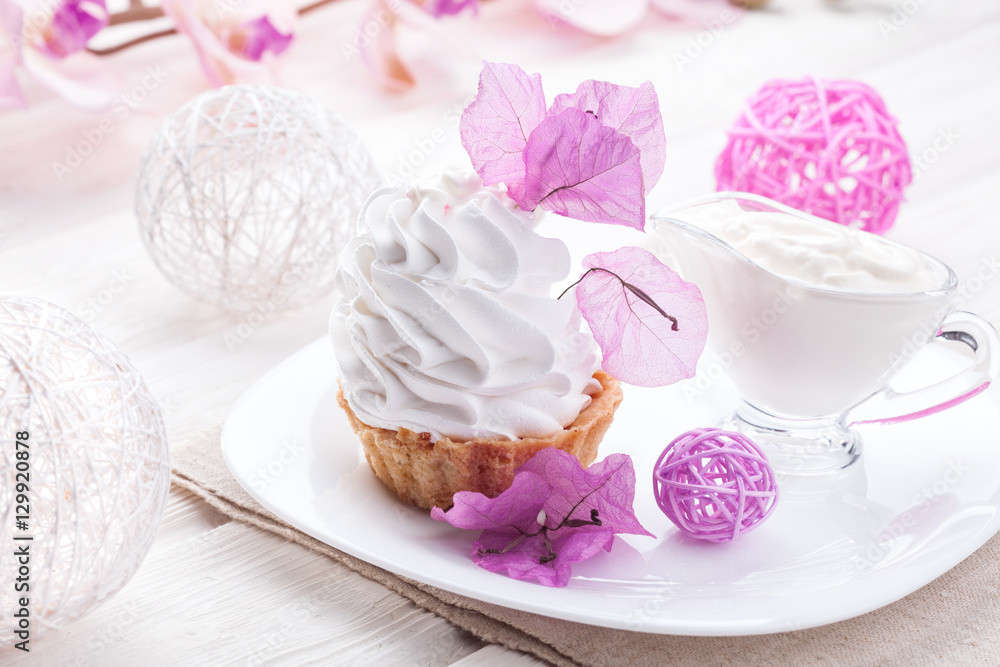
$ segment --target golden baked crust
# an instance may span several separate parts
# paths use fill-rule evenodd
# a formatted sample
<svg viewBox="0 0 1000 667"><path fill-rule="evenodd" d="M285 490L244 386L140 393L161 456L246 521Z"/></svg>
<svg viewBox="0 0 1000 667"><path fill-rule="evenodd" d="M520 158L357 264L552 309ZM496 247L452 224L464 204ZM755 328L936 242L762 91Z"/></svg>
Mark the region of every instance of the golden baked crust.
<svg viewBox="0 0 1000 667"><path fill-rule="evenodd" d="M574 455L587 467L596 457L598 446L613 419L614 413L622 399L622 390L617 380L600 370L594 374L602 388L572 424L562 430L546 437L511 440L493 439L477 439L457 442L445 437L433 442L429 433L419 433L403 428L397 431L373 427L361 422L352 411L340 390L336 398L362 442L367 460L375 475L403 500L425 508L437 506L447 509L452 505L452 495L459 490L477 491L493 498L509 487L513 479L513 471L540 450L549 447L556 447Z"/></svg>

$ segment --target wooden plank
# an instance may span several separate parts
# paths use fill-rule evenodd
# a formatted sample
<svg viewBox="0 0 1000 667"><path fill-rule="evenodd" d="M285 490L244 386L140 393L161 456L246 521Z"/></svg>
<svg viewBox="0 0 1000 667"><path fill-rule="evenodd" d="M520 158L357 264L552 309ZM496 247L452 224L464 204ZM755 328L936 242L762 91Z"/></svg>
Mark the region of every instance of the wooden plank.
<svg viewBox="0 0 1000 667"><path fill-rule="evenodd" d="M338 563L252 527L232 521L183 538L168 519L164 527L173 539L153 550L136 576L122 591L89 616L58 633L33 642L30 657L16 651L4 664L85 665L207 664L220 665L372 664L387 665L447 665L482 647L482 643L375 582L359 576ZM190 501L178 492L172 509Z"/></svg>

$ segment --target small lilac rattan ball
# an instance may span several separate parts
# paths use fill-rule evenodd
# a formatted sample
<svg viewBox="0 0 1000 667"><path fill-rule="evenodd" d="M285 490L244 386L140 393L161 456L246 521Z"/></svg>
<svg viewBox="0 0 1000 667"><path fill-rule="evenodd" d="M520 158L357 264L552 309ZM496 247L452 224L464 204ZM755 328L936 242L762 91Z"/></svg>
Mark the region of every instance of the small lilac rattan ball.
<svg viewBox="0 0 1000 667"><path fill-rule="evenodd" d="M654 491L658 505L663 512L681 531L694 538L715 542L731 541L752 530L771 515L779 496L774 474L763 452L752 440L740 433L710 428L687 431L671 442L657 460L653 472Z"/></svg>
<svg viewBox="0 0 1000 667"><path fill-rule="evenodd" d="M894 223L905 187L913 180L907 148L881 98L870 86L851 80L824 80L808 77L802 80L772 80L746 102L743 111L728 133L730 139L715 163L717 190L754 193L828 220L882 234Z"/></svg>

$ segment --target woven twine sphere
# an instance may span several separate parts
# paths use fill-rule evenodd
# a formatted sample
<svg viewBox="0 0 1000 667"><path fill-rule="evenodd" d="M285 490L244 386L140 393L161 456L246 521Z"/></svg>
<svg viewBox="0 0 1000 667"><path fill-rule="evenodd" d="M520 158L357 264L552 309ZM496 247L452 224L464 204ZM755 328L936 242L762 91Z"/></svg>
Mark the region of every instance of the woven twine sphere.
<svg viewBox="0 0 1000 667"><path fill-rule="evenodd" d="M0 570L4 586L0 586L0 644L17 643L19 599L27 596L31 639L80 618L127 583L148 551L160 521L170 482L168 446L161 412L152 394L124 352L90 325L56 305L34 298L0 298L0 442L3 464L0 500ZM22 545L29 545L28 591L14 591L21 564L13 552ZM27 531L17 527L18 503L26 479L28 507ZM28 445L27 449L16 445L18 438ZM13 539L30 536L31 541Z"/></svg>
<svg viewBox="0 0 1000 667"><path fill-rule="evenodd" d="M140 167L136 195L136 211L141 234L154 261L170 281L194 298L231 310L246 311L266 307L271 310L299 307L332 291L337 261L343 246L353 233L360 206L381 181L369 152L351 127L311 97L274 87L259 85L235 85L203 93L168 117L147 148Z"/></svg>
<svg viewBox="0 0 1000 667"><path fill-rule="evenodd" d="M683 532L691 537L712 542L725 542L733 540L753 529L771 515L779 495L773 472L764 454L756 444L743 434L717 429L696 429L683 434L670 443L657 460L653 473L653 485L657 503L663 513Z"/></svg>
<svg viewBox="0 0 1000 667"><path fill-rule="evenodd" d="M728 133L729 141L715 163L717 190L754 193L828 220L882 234L894 223L904 191L912 179L907 148L880 96L868 86L856 81L807 78L803 80L772 80L746 102L744 110Z"/></svg>

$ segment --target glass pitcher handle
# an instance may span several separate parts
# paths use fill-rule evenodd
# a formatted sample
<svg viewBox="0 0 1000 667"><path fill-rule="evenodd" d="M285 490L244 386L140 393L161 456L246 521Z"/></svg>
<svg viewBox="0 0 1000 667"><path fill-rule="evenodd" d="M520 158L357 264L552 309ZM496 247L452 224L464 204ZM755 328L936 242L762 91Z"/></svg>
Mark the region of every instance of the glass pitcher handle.
<svg viewBox="0 0 1000 667"><path fill-rule="evenodd" d="M959 311L953 313L944 320L936 337L932 342L946 340L962 342L974 351L975 357L971 366L957 375L927 387L905 392L897 392L888 386L871 397L881 399L880 403L890 411L888 415L876 418L853 421L848 426L867 424L893 424L921 418L958 405L986 390L1000 372L1000 336L990 323L969 312Z"/></svg>

